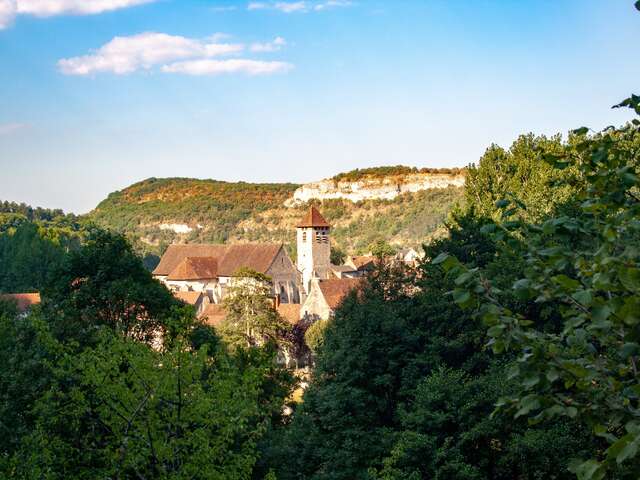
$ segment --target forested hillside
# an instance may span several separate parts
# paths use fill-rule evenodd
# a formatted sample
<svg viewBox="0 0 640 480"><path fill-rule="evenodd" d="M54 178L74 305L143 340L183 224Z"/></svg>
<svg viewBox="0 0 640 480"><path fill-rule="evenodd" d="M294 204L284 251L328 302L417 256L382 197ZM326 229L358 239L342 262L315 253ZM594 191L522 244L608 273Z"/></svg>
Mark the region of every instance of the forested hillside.
<svg viewBox="0 0 640 480"><path fill-rule="evenodd" d="M108 196L88 217L99 225L126 234L143 252L162 253L168 243L182 242L278 241L293 246L296 223L307 208L306 204L284 206L299 186L292 184L268 184L232 183L209 180L175 178L171 179L148 179ZM403 194L392 200L368 200L356 203L340 199L317 202L325 216L334 225L333 238L337 247L348 252L359 253L365 252L373 241L383 239L398 245L418 247L437 233L452 206L461 198L462 189L451 187ZM388 169L372 169L377 176L413 172L413 168L389 167ZM357 171L340 175L355 178L363 172Z"/></svg>
<svg viewBox="0 0 640 480"><path fill-rule="evenodd" d="M29 292L38 291L44 284L51 271L60 264L65 253L78 247L89 225L86 220L71 214L66 214L62 211L31 207L27 205L5 201L0 203L0 292Z"/></svg>

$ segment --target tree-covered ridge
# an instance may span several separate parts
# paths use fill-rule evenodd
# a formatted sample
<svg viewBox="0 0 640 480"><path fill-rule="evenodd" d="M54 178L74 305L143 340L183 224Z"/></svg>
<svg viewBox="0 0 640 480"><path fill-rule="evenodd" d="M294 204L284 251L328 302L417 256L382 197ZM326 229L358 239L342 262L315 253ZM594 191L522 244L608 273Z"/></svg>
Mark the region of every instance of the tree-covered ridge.
<svg viewBox="0 0 640 480"><path fill-rule="evenodd" d="M65 253L78 248L84 236L91 226L84 218L71 214L66 214L61 210L53 210L41 208L34 208L25 204L4 201L0 203L0 293L32 292L40 290L53 269L59 265Z"/></svg>
<svg viewBox="0 0 640 480"><path fill-rule="evenodd" d="M125 233L134 235L147 233L149 227L165 222L185 223L194 226L199 223L210 223L217 231L211 235L221 242L228 237L236 225L256 212L280 206L298 187L293 184L254 184L241 182L235 183L218 181L180 178L155 179L151 178L109 195L89 216L99 225Z"/></svg>
<svg viewBox="0 0 640 480"><path fill-rule="evenodd" d="M427 167L423 168L411 167L400 165L394 166L387 166L356 169L346 172L340 173L332 177L332 180L339 182L353 182L365 179L380 179L386 177L404 176L418 174L432 174L457 175L464 174L465 169L461 168L431 168Z"/></svg>
<svg viewBox="0 0 640 480"><path fill-rule="evenodd" d="M283 202L290 198L297 186L289 184L258 184L221 182L210 180L176 179L149 179L108 196L88 217L99 225L126 234L142 251L160 254L168 244L179 241L196 243L246 241L281 242L293 248L295 241L295 226L308 205L286 207ZM403 194L392 200L371 200L355 203L345 200L327 200L317 204L334 227L333 239L340 248L353 253L364 252L372 241L384 238L397 244L418 247L437 232L453 204L461 198L462 189L453 187ZM192 230L186 234L179 234L169 229L160 229L161 224L177 224L189 226Z"/></svg>

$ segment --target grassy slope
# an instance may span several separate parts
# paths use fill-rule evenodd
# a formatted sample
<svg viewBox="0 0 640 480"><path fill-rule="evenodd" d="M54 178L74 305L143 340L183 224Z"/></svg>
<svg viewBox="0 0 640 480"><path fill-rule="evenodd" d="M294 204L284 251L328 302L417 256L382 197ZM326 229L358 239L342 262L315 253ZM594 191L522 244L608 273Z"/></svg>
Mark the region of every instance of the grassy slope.
<svg viewBox="0 0 640 480"><path fill-rule="evenodd" d="M254 241L280 241L292 246L295 240L294 226L306 209L307 205L288 208L283 205L298 186L293 184L263 184L231 183L208 180L180 179L149 179L109 195L89 216L99 225L123 232L135 239L142 239L143 250L160 253L169 242L219 242L249 240ZM334 226L333 238L337 245L351 253L364 252L372 241L381 238L399 245L418 246L436 232L454 202L461 198L462 188L448 188L403 195L391 201L372 200L354 204L347 201L333 200L316 203L324 215ZM187 224L194 227L198 224L204 227L188 234L180 235L168 230L159 230L160 223Z"/></svg>

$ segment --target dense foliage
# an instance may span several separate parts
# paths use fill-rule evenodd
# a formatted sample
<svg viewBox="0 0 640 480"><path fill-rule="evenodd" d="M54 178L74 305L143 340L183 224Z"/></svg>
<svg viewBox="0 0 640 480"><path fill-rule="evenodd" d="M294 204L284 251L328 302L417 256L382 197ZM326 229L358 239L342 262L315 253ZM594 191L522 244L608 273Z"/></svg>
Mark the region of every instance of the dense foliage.
<svg viewBox="0 0 640 480"><path fill-rule="evenodd" d="M507 199L495 204L502 213L502 221L484 226L506 250L526 239L525 266L509 287L523 302L515 307L503 304L503 289L494 285L492 274L465 265L452 257L442 256L438 259L450 272L459 287L453 294L460 305L471 307L476 305L475 294L480 296L479 314L489 328L490 345L496 353L513 352L519 356L509 375L518 389L513 395L503 398L499 405L517 416L529 416L536 422L559 417L577 418L610 446L604 451L590 451L590 458L575 461L570 468L582 479L602 479L608 473L620 478L636 478L640 467L640 388L638 366L640 351L640 224L639 168L640 164L640 119L622 128L607 130L588 137L586 128L575 131L578 138L574 148L544 157L555 170L576 169L581 185L571 196L576 208L559 212L535 224L517 220L519 210L526 209L526 204L511 205ZM633 107L640 116L640 97L633 96L622 105ZM556 328L544 328L544 319L553 314ZM537 309L522 308L534 303Z"/></svg>
<svg viewBox="0 0 640 480"><path fill-rule="evenodd" d="M24 204L6 202L0 202L0 272L0 293L31 292L41 290L50 274L60 263L65 253L78 247L89 226L86 222L71 214L66 215L60 210L51 210L31 207Z"/></svg>
<svg viewBox="0 0 640 480"><path fill-rule="evenodd" d="M212 329L196 322L191 307L180 306L166 289L154 280L122 237L96 230L79 249L63 256L42 290L43 304L26 315L19 314L12 305L0 302L0 360L4 363L0 374L0 477L4 478L39 479L148 478L171 479L194 478L217 479L249 479L258 457L257 443L272 421L279 421L284 400L290 389L290 377L274 363L274 352L262 348L239 349L229 354Z"/></svg>
<svg viewBox="0 0 640 480"><path fill-rule="evenodd" d="M454 175L464 174L464 169L456 168L423 168L411 167L400 165L394 166L372 167L371 168L355 169L351 171L337 174L331 179L337 182L345 181L346 182L353 182L365 179L372 179L388 177L404 176L418 174L431 174Z"/></svg>

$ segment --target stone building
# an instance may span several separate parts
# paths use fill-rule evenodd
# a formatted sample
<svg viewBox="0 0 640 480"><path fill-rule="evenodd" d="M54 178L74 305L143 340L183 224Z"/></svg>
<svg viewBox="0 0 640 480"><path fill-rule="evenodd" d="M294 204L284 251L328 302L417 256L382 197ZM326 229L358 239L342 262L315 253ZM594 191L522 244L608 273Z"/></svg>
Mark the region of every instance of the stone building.
<svg viewBox="0 0 640 480"><path fill-rule="evenodd" d="M318 320L326 320L332 317L336 309L351 291L358 288L362 281L362 278L333 278L331 279L312 279L309 293L301 307L301 318L307 318L313 321Z"/></svg>
<svg viewBox="0 0 640 480"><path fill-rule="evenodd" d="M154 277L161 281L171 290L175 292L193 291L206 293L210 304L220 304L228 289L237 279L237 272L244 268L253 270L271 277L273 295L279 295L281 303L300 303L300 276L282 244L257 244L211 245L195 244L193 245L170 245L153 273Z"/></svg>
<svg viewBox="0 0 640 480"><path fill-rule="evenodd" d="M330 253L331 251L330 232L330 225L315 207L311 207L309 211L297 226L297 266L302 278L302 286L305 293L309 294L310 283L313 278L328 279L331 271Z"/></svg>
<svg viewBox="0 0 640 480"><path fill-rule="evenodd" d="M178 298L195 307L199 316L214 325L222 321L225 314L221 304L230 286L238 280L237 273L242 267L270 276L275 308L292 324L304 318L311 321L330 318L341 301L352 289L357 288L363 276L374 267L374 256L349 257L343 266L332 265L330 259L331 250L330 225L315 207L311 207L296 227L297 255L295 266L282 245L261 243L228 245L170 245L152 274L170 288Z"/></svg>

